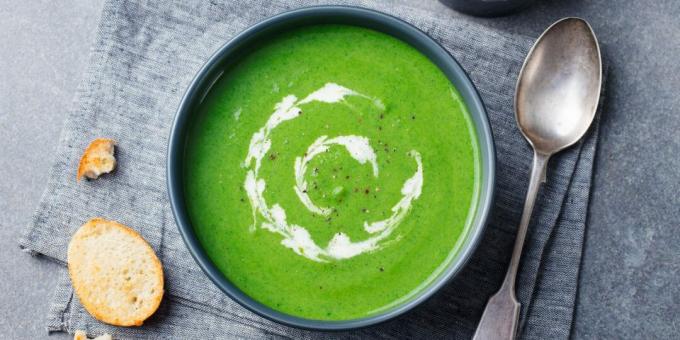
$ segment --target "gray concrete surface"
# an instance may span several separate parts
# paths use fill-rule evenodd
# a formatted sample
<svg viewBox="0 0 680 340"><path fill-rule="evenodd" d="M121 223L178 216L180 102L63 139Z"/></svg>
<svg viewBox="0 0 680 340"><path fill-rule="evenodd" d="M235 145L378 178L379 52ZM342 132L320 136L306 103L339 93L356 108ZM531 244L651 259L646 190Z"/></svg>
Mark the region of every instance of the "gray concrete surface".
<svg viewBox="0 0 680 340"><path fill-rule="evenodd" d="M606 44L605 53L611 66L607 90L607 105L603 122L578 300L574 337L590 339L622 339L631 338L662 339L680 338L680 234L678 228L680 213L680 113L680 4L675 0L638 1L545 0L514 16L494 19L476 19L483 24L536 37L550 23L563 16L582 16L590 21L601 41ZM44 188L63 119L86 64L89 46L94 36L102 1L76 0L67 3L39 0L12 3L2 0L0 7L0 197L0 338L35 339L46 337L45 314L58 269L56 264L20 253L16 241L20 230L27 224ZM424 0L412 3L453 16L445 1Z"/></svg>
<svg viewBox="0 0 680 340"><path fill-rule="evenodd" d="M16 243L20 231L29 221L45 186L63 121L87 61L89 47L93 38L103 2L90 0L66 2L46 1L2 1L0 6L0 241L0 336L4 339L46 339L46 313L57 275L58 265L49 261L32 257L20 251ZM54 338L68 338L63 335Z"/></svg>

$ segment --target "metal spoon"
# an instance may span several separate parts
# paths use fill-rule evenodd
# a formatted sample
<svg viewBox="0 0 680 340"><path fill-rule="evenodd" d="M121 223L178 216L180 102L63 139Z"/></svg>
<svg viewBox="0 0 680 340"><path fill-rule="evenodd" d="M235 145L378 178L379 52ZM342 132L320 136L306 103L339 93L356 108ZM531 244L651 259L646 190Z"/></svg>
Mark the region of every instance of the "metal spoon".
<svg viewBox="0 0 680 340"><path fill-rule="evenodd" d="M520 306L515 295L515 280L528 226L540 184L545 182L545 174L549 158L554 154L572 145L581 139L593 121L600 96L602 73L602 66L599 45L590 25L581 18L564 18L551 25L539 38L529 53L520 72L515 94L515 116L521 132L534 149L533 166L525 203L509 267L500 290L490 298L474 336L474 340L513 339L516 335Z"/></svg>

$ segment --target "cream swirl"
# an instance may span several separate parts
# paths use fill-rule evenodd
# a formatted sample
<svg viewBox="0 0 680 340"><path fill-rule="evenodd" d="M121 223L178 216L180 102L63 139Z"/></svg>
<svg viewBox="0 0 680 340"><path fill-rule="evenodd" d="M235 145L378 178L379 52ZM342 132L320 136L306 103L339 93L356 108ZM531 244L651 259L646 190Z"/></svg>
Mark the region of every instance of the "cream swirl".
<svg viewBox="0 0 680 340"><path fill-rule="evenodd" d="M258 216L263 217L260 227L283 236L282 244L298 254L315 261L323 262L350 258L366 252L377 250L404 219L411 208L412 202L420 196L423 183L423 169L421 155L413 149L408 153L416 161L417 169L413 176L405 181L401 190L402 197L391 209L392 213L388 218L373 222L363 221L364 230L371 236L363 240L353 242L347 234L340 232L336 233L325 247L318 246L306 228L288 222L285 210L277 203L269 206L264 197L267 182L259 176L261 162L271 147L270 133L281 123L297 118L301 113L301 106L312 102L333 103L341 102L348 96L356 96L371 100L378 109L384 110L384 104L378 99L370 97L334 83L328 83L301 100L293 95L288 95L275 105L274 111L263 127L253 134L243 166L248 169L244 185L252 210L253 217L252 232L257 228ZM352 158L361 164L370 163L375 178L379 176L377 157L367 137L351 135L333 137L321 136L310 146L303 157L297 157L294 164L295 182L294 189L299 199L308 210L319 215L330 215L332 208L317 206L307 194L307 183L304 177L309 163L313 158L329 149L333 145L343 146Z"/></svg>

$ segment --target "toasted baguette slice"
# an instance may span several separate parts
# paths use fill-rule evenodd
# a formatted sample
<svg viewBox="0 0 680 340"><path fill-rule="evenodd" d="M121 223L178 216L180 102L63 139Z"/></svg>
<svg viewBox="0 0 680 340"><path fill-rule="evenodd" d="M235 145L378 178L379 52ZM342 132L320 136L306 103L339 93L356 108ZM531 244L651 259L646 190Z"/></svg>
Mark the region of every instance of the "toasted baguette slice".
<svg viewBox="0 0 680 340"><path fill-rule="evenodd" d="M67 256L68 268L74 290L85 309L95 318L103 322L118 326L138 326L156 311L161 301L164 291L163 269L158 258L148 243L135 231L119 223L99 218L94 218L86 223L77 230L69 243Z"/></svg>
<svg viewBox="0 0 680 340"><path fill-rule="evenodd" d="M116 160L114 156L114 148L116 144L115 140L104 138L99 138L92 141L86 149L80 160L77 175L77 182L84 176L90 179L97 179L101 174L113 171L116 165Z"/></svg>

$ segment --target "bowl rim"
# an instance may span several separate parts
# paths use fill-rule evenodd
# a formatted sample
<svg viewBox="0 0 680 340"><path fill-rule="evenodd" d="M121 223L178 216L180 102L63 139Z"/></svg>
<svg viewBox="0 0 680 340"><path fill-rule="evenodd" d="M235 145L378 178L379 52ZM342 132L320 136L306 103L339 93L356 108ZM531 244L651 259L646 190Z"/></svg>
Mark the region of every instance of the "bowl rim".
<svg viewBox="0 0 680 340"><path fill-rule="evenodd" d="M447 50L421 30L397 17L374 10L361 7L340 5L324 5L299 8L267 18L246 29L220 47L201 68L190 83L180 102L170 129L168 142L166 176L168 194L172 212L180 234L192 257L210 280L228 296L247 309L269 320L302 329L332 331L348 330L366 327L393 319L411 310L432 296L460 272L469 260L480 242L493 204L495 183L495 147L491 128L482 99L469 77L457 61ZM462 97L474 126L479 148L480 182L476 210L467 235L457 254L449 262L439 276L420 292L403 303L372 316L346 320L318 320L299 317L280 312L251 298L228 280L215 266L204 251L194 232L186 212L182 180L183 158L186 142L186 127L195 105L200 103L221 74L218 70L225 67L221 63L254 41L283 29L325 23L345 24L369 28L388 34L409 44L430 59L449 79Z"/></svg>

